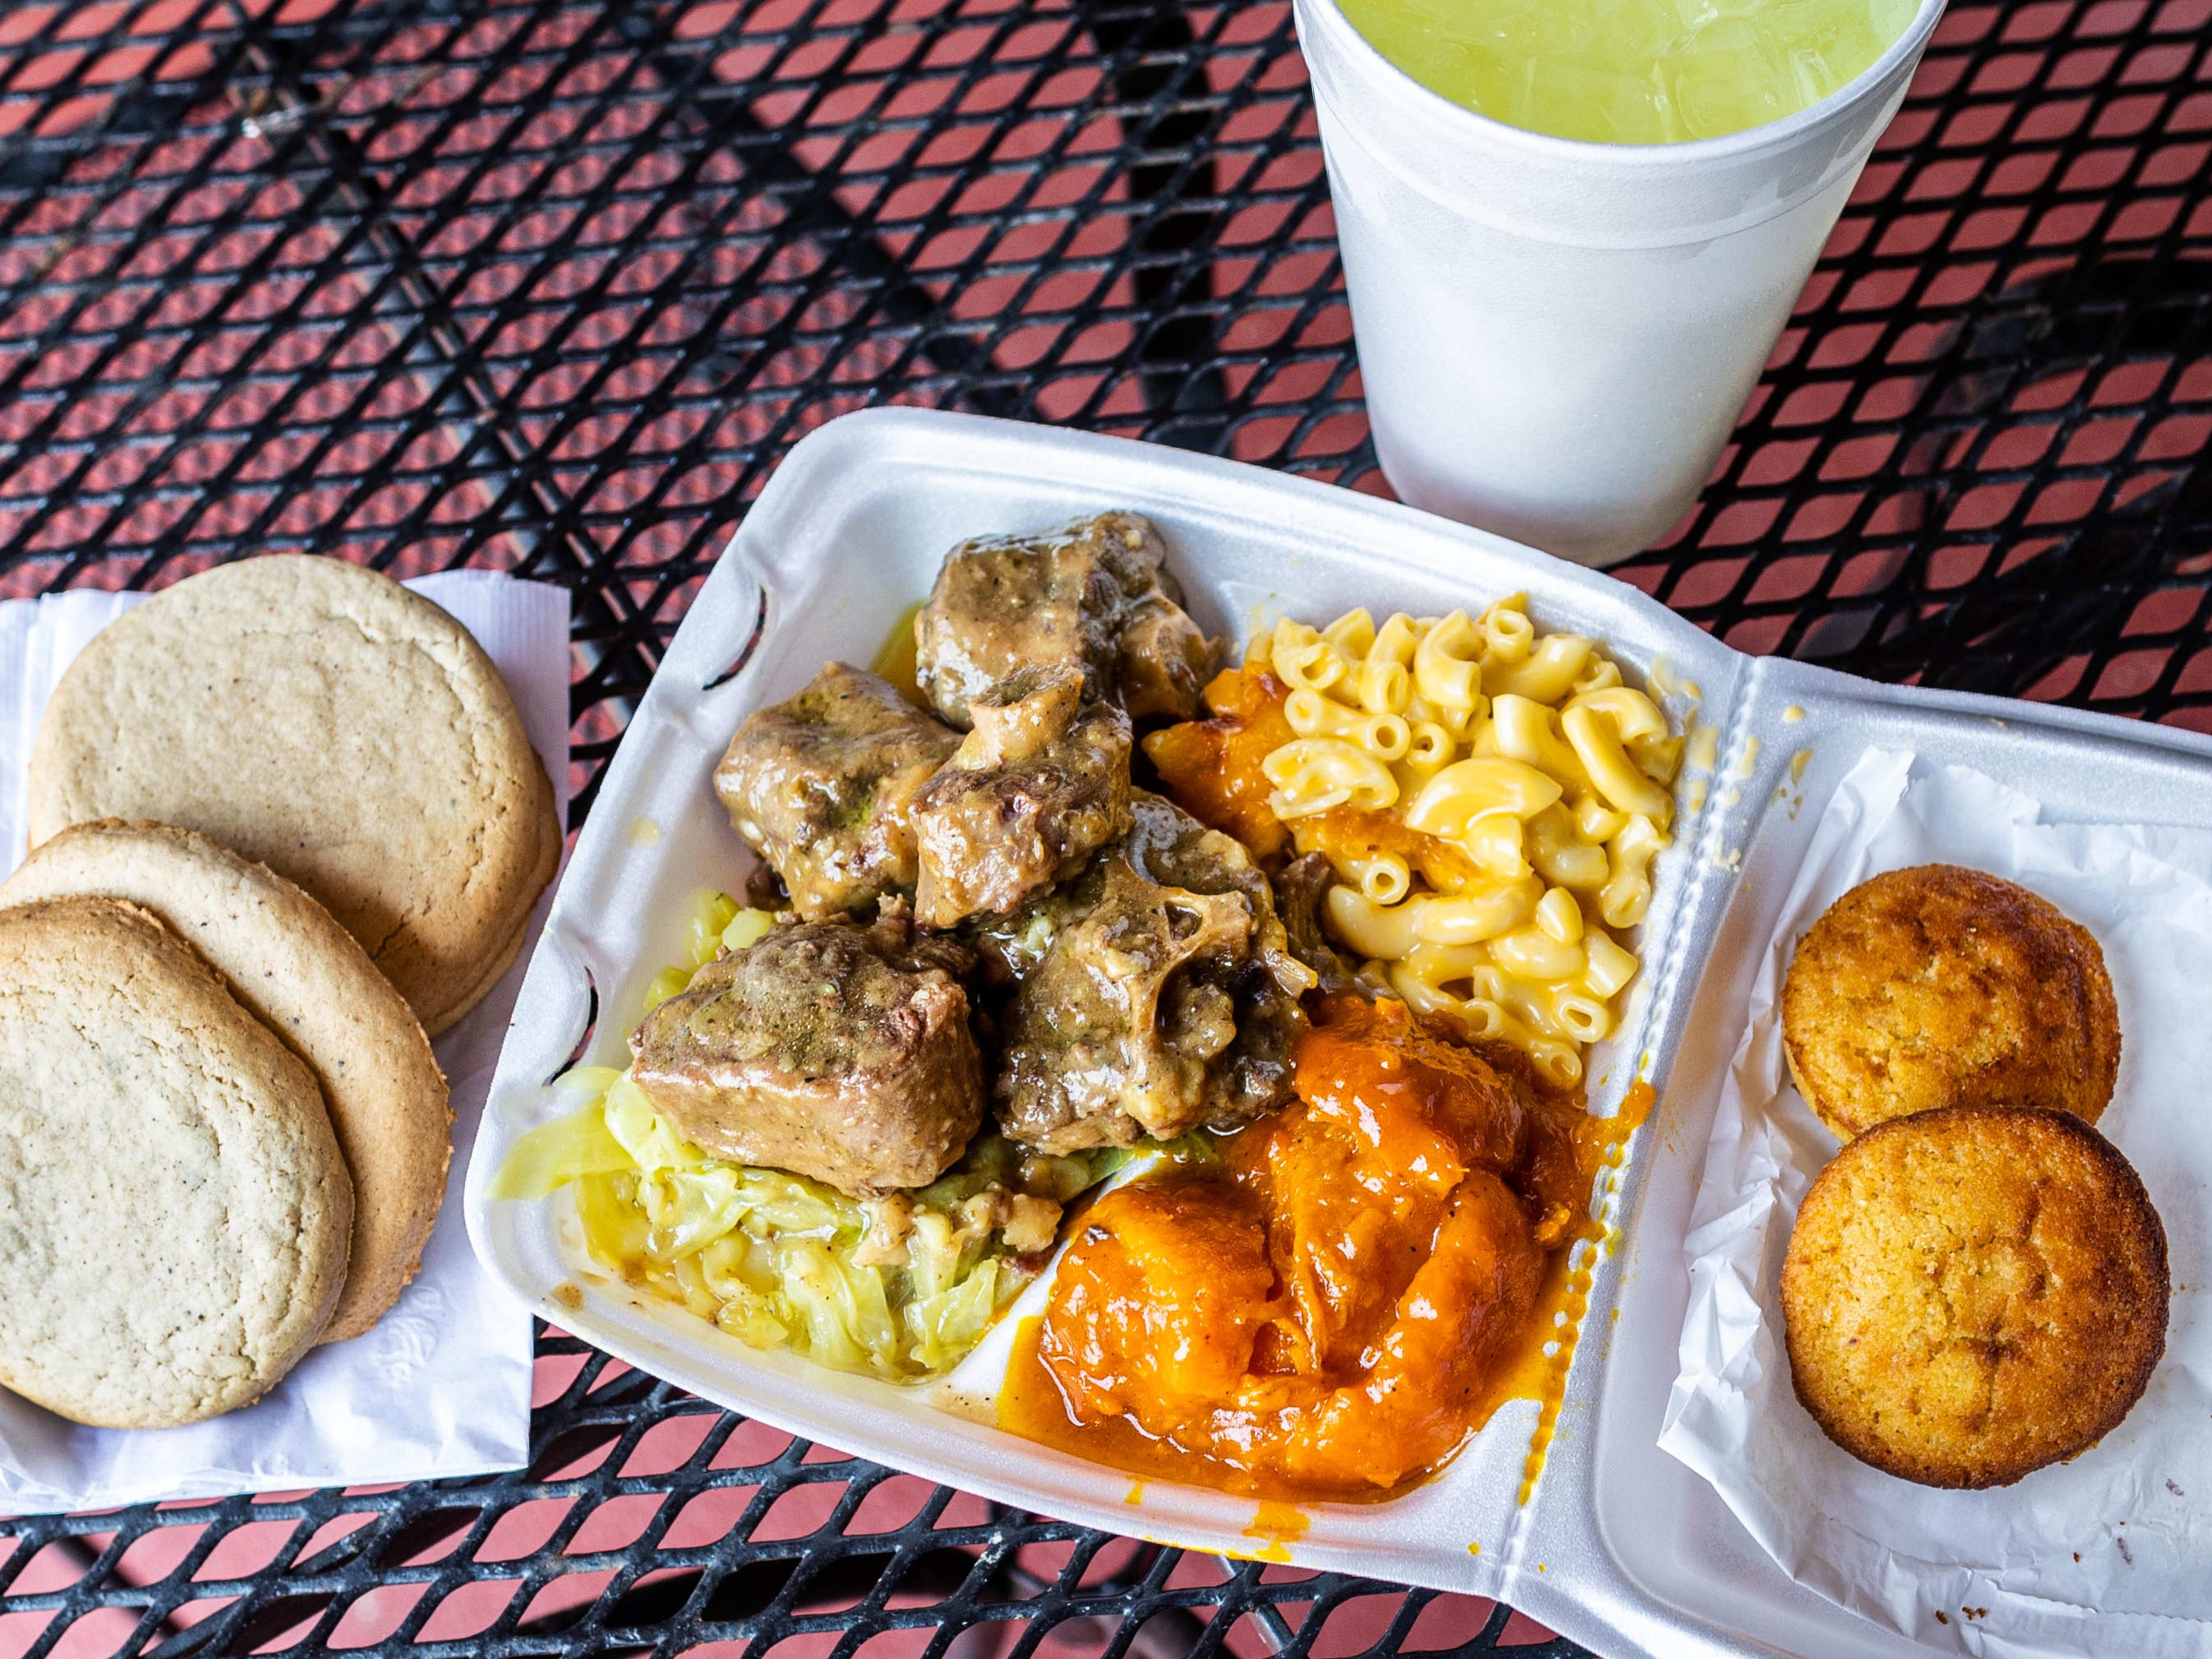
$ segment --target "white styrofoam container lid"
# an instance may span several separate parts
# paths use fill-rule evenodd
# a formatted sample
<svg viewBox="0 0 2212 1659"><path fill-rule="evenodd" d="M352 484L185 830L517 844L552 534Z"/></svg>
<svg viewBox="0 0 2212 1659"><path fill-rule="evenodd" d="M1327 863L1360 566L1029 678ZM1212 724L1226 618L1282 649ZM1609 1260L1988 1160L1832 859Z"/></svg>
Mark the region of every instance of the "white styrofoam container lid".
<svg viewBox="0 0 2212 1659"><path fill-rule="evenodd" d="M978 417L885 408L831 422L792 450L696 598L610 766L530 966L468 1176L467 1221L486 1267L550 1320L659 1376L782 1429L1013 1505L1160 1541L1499 1597L1608 1654L1924 1653L1793 1583L1748 1539L1702 1482L1655 1447L1687 1287L1680 1251L1719 1074L1741 1028L1729 945L1789 883L1796 820L1767 810L1796 748L1812 748L1808 791L1876 740L1979 767L2039 794L2055 814L2207 822L2212 744L2189 733L1997 701L1875 686L1797 663L1742 658L1624 583L1469 529L1352 492L1161 447ZM1109 507L1140 511L1158 525L1199 622L1236 640L1279 613L1318 623L1357 605L1431 614L1525 590L1539 626L1597 635L1633 678L1662 658L1703 691L1699 718L1719 727L1724 773L1794 704L1805 713L1696 810L1683 783L1674 845L1658 860L1641 980L1620 1038L1592 1052L1590 1109L1609 1114L1640 1072L1661 1097L1605 1206L1623 1241L1601 1257L1556 1437L1529 1502L1519 1500L1537 1407L1510 1402L1435 1480L1385 1504L1307 1504L1308 1530L1292 1541L1256 1532L1254 1500L1129 1476L1037 1445L994 1427L991 1406L1018 1319L1042 1303L1042 1280L948 1380L903 1389L746 1347L693 1316L592 1275L564 1203L492 1203L489 1184L519 1136L566 1109L544 1085L579 1060L620 1064L647 980L678 954L688 896L702 886L736 890L750 862L709 787L711 769L746 713L795 692L829 658L869 663L904 610L925 596L945 552L969 536L1038 529Z"/></svg>

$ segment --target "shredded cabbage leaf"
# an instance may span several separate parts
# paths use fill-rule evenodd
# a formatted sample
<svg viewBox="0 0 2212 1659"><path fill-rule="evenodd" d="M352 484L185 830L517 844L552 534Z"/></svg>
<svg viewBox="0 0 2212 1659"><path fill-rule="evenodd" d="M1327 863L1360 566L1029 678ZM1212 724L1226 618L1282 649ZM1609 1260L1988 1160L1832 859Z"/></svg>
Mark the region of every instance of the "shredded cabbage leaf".
<svg viewBox="0 0 2212 1659"><path fill-rule="evenodd" d="M951 1369L982 1339L999 1314L1035 1276L1064 1205L1129 1160L1119 1151L1056 1158L1030 1152L992 1132L979 1136L956 1166L927 1188L875 1200L858 1200L802 1176L712 1159L659 1115L628 1070L586 1066L568 1072L552 1086L579 1102L574 1109L521 1137L493 1183L494 1198L538 1201L569 1188L592 1258L627 1282L665 1297L752 1346L787 1349L821 1364L897 1382L919 1382ZM715 891L696 896L686 927L687 963L656 975L646 997L648 1009L682 992L700 966L764 934L773 918Z"/></svg>

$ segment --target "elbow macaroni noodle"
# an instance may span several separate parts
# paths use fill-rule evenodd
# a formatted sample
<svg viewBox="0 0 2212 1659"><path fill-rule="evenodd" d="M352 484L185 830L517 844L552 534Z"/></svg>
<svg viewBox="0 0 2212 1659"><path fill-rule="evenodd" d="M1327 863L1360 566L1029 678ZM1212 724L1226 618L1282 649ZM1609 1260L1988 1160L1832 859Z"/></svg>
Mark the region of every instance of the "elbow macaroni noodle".
<svg viewBox="0 0 2212 1659"><path fill-rule="evenodd" d="M1358 742L1331 738L1298 738L1270 752L1262 762L1262 773L1274 787L1269 804L1277 817L1286 822L1344 805L1371 810L1390 806L1398 799L1398 783L1387 765Z"/></svg>
<svg viewBox="0 0 2212 1659"><path fill-rule="evenodd" d="M1513 1042L1554 1087L1581 1081L1583 1048L1613 1033L1619 999L1639 971L1638 957L1615 936L1640 924L1650 903L1652 859L1670 843L1673 784L1684 745L1651 697L1629 686L1595 640L1567 633L1539 635L1517 594L1474 616L1375 620L1358 609L1320 629L1286 620L1255 642L1251 657L1291 689L1284 715L1297 737L1265 757L1271 805L1304 854L1323 847L1338 872L1323 913L1329 933L1358 960L1358 976L1370 988L1456 1021L1470 1036ZM1336 810L1385 814L1464 855L1442 877L1432 860L1403 856L1411 843L1360 845L1339 820L1324 837L1316 821Z"/></svg>

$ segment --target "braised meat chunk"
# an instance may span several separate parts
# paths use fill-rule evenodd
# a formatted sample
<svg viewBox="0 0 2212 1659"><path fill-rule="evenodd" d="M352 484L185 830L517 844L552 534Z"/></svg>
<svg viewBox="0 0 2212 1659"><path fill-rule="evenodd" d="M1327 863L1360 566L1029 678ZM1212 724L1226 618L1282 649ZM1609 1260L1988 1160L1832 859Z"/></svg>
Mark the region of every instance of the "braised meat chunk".
<svg viewBox="0 0 2212 1659"><path fill-rule="evenodd" d="M1316 975L1319 989L1332 994L1357 994L1360 988L1355 975L1326 936L1322 918L1328 890L1337 882L1337 873L1326 854L1316 851L1293 860L1276 877L1274 884L1291 952Z"/></svg>
<svg viewBox="0 0 2212 1659"><path fill-rule="evenodd" d="M1135 720L1192 719L1212 648L1181 606L1181 593L1164 566L1164 545L1149 521L1133 514L1110 513L1040 535L985 538L965 543L949 554L915 624L918 684L943 718L964 729L970 724L970 704L990 687L1024 665L1070 665L1084 672L1087 700L1115 702Z"/></svg>
<svg viewBox="0 0 2212 1659"><path fill-rule="evenodd" d="M911 815L921 860L916 915L924 926L949 929L973 914L1011 911L1030 895L1079 872L1093 851L1128 831L1132 728L1127 714L1105 704L1082 705L1083 674L1071 665L1023 668L972 700L973 728L943 769L915 797Z"/></svg>
<svg viewBox="0 0 2212 1659"><path fill-rule="evenodd" d="M885 895L911 896L918 876L917 848L909 814L914 795L958 746L958 736L902 698L890 684L872 674L833 661L796 697L755 713L741 726L715 770L714 784L738 832L781 877L799 915L812 921L845 912L866 912Z"/></svg>
<svg viewBox="0 0 2212 1659"><path fill-rule="evenodd" d="M1052 1153L1133 1143L1146 1134L1166 1139L1201 1126L1226 1130L1249 1121L1289 1098L1291 1050L1305 1024L1297 1000L1315 976L1291 956L1265 878L1234 839L1208 830L1158 797L1134 793L1131 835L1097 855L1079 878L980 935L1000 971L1018 977L1001 1022L1006 1053L994 1091L1000 1120L1010 1137Z"/></svg>
<svg viewBox="0 0 2212 1659"><path fill-rule="evenodd" d="M1211 829L1169 799L1146 791L1132 790L1132 826L1127 844L1135 866L1153 880L1208 893L1234 891L1246 896L1255 915L1255 954L1286 988L1299 991L1311 988L1314 977L1291 957L1269 881L1243 843L1232 836Z"/></svg>
<svg viewBox="0 0 2212 1659"><path fill-rule="evenodd" d="M1241 895L1208 896L1160 886L1135 873L1122 852L1106 856L1086 914L1064 931L1016 991L1006 1020L1006 1052L997 1087L1001 1120L1009 1135L1054 1154L1095 1146L1131 1146L1145 1133L1171 1138L1206 1121L1210 1103L1208 1070L1237 1036L1234 999L1223 983L1249 956L1253 916Z"/></svg>
<svg viewBox="0 0 2212 1659"><path fill-rule="evenodd" d="M981 1062L969 1028L968 997L956 976L973 958L954 941L915 933L896 905L867 927L849 921L782 922L752 945L702 967L687 990L653 1009L630 1037L635 1079L648 1098L691 1142L718 1158L795 1171L859 1198L928 1184L956 1162L981 1122L984 1092Z"/></svg>

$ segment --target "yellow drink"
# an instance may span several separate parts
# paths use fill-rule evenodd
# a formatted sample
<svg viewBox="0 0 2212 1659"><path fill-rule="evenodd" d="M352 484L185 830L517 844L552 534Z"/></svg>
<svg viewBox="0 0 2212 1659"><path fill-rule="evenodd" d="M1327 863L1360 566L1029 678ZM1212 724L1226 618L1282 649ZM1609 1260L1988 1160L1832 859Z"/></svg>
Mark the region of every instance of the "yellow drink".
<svg viewBox="0 0 2212 1659"><path fill-rule="evenodd" d="M1821 100L1863 72L1902 34L1917 9L1915 0L1339 0L1346 18L1387 58L1437 94L1495 119L1534 131L1607 143L1664 143L1715 137L1774 121Z"/></svg>

